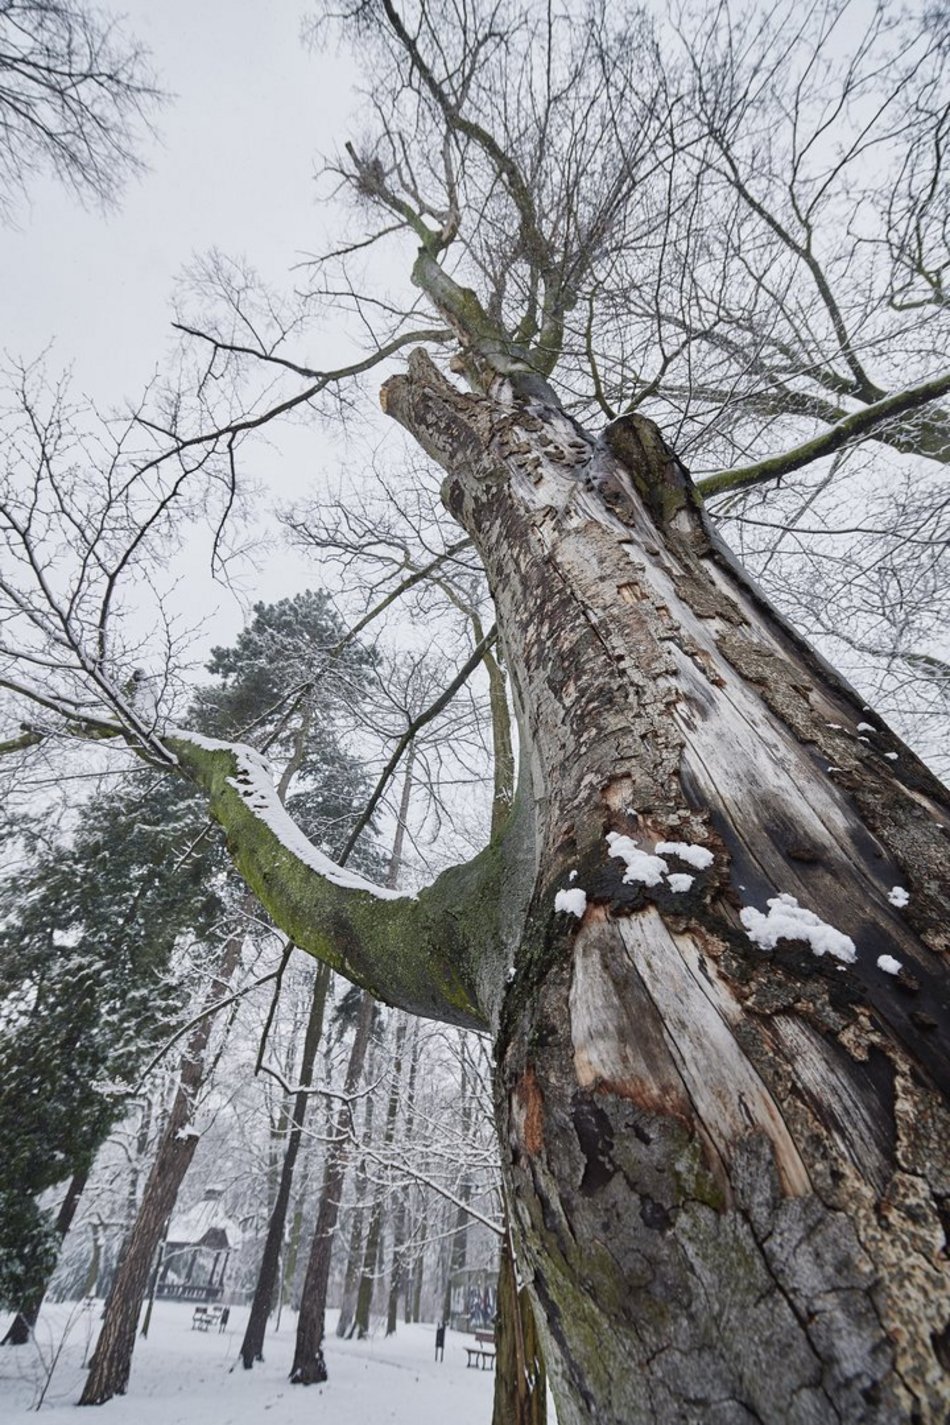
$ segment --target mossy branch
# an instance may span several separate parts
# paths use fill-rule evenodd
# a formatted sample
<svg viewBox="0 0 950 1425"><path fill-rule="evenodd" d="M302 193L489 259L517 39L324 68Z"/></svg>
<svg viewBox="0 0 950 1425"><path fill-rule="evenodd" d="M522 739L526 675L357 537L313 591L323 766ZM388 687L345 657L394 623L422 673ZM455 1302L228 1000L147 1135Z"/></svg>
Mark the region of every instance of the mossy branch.
<svg viewBox="0 0 950 1425"><path fill-rule="evenodd" d="M471 1028L484 1029L488 1018L477 1000L478 967L496 915L498 872L496 854L485 854L470 865L449 870L417 897L395 894L335 864L308 841L281 806L265 763L255 750L236 744L219 743L191 733L177 732L163 740L178 759L180 770L209 796L209 812L224 831L233 863L283 932L300 947L379 999L415 1014Z"/></svg>
<svg viewBox="0 0 950 1425"><path fill-rule="evenodd" d="M816 460L833 453L850 443L873 434L886 423L950 394L950 372L881 399L845 417L820 434L789 451L749 466L723 471L696 482L696 487L704 498L763 483L804 467Z"/></svg>

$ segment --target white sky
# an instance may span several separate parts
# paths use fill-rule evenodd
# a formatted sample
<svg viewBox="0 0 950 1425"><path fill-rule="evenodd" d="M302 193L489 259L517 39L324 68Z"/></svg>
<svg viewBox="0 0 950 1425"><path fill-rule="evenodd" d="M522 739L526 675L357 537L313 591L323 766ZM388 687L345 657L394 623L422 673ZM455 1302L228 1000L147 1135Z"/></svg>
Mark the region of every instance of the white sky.
<svg viewBox="0 0 950 1425"><path fill-rule="evenodd" d="M314 250L335 216L317 203L314 175L321 153L332 153L360 126L355 67L347 54L309 52L299 41L304 9L296 3L263 3L259 0L129 0L113 11L124 18L124 28L150 50L159 85L174 96L156 118L159 138L141 151L152 170L127 188L117 211L85 210L52 179L31 186L29 204L18 208L14 227L0 227L0 269L5 275L0 313L0 349L19 359L33 360L48 347L51 375L70 366L76 387L106 409L136 398L171 349L171 293L176 277L193 256L214 247L246 259L277 284L306 250ZM283 499L302 492L316 475L340 458L323 436L309 430L284 437L295 458L262 457L269 468L258 471ZM243 621L237 604L189 561L188 578L190 604L219 608L206 642L232 637ZM298 561L282 552L268 559L254 595L271 600L317 580Z"/></svg>
<svg viewBox="0 0 950 1425"><path fill-rule="evenodd" d="M118 212L85 211L52 180L32 187L32 204L18 215L18 229L0 229L0 265L16 282L5 283L2 345L17 355L31 356L56 337L55 358L72 364L82 387L103 400L135 395L160 358L168 335L169 297L175 276L192 255L213 246L246 256L266 273L278 276L314 241L326 218L316 209L313 177L316 155L338 144L347 113L356 102L351 89L356 74L346 55L308 53L300 43L301 7L250 0L197 4L190 0L133 0L122 7L127 29L151 50L160 84L175 96L157 118L160 139L143 150L152 171L127 190Z"/></svg>

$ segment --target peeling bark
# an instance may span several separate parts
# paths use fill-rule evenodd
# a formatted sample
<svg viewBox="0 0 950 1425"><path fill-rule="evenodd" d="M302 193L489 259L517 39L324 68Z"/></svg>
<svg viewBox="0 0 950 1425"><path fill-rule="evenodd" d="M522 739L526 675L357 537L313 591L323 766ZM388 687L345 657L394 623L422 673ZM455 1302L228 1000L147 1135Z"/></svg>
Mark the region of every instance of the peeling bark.
<svg viewBox="0 0 950 1425"><path fill-rule="evenodd" d="M709 531L689 479L650 422L630 416L593 439L550 403L518 399L504 381L485 397L456 391L420 353L384 389L384 406L446 470L443 499L476 544L488 572L521 729L520 836L508 847L511 884L531 884L528 910L507 925L514 976L480 977L479 999L496 1032L498 1121L519 1244L541 1320L561 1425L633 1425L637 1422L944 1422L947 1410L950 1295L945 1229L950 1182L948 931L950 798L923 765L771 610ZM751 941L739 912L784 893L857 945L853 964L822 954L798 933L764 949ZM693 880L631 880L605 838L612 832L664 853L668 873ZM582 917L554 911L556 892L584 890ZM883 954L902 963L895 977L877 966ZM897 884L910 893L905 909L888 898ZM712 854L700 869L691 846Z"/></svg>

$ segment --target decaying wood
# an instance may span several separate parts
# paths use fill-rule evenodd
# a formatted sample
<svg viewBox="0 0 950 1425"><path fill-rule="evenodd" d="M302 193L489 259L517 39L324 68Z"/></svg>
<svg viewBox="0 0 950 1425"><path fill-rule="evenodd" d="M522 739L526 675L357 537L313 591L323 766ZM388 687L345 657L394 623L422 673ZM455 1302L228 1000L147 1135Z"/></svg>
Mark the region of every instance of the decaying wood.
<svg viewBox="0 0 950 1425"><path fill-rule="evenodd" d="M518 1232L543 1319L561 1422L944 1422L950 1403L950 1294L945 1227L950 1189L947 935L949 798L920 762L772 612L711 536L687 477L649 422L629 417L595 440L543 399L518 400L504 382L484 396L459 393L420 355L385 388L385 406L445 469L444 502L477 544L491 584L521 730L520 835L507 847L514 906L528 905L509 925L515 974L481 978L482 1003L496 1029L498 1114ZM739 912L783 893L855 942L857 958L848 964L795 938L765 950L750 941ZM629 881L605 839L616 831L650 853L659 842L705 847L713 862L702 870L668 851L669 870L694 876L687 890ZM555 893L575 887L587 895L582 918L554 911ZM902 962L897 976L878 968L882 954ZM893 887L907 888L907 906L892 904Z"/></svg>

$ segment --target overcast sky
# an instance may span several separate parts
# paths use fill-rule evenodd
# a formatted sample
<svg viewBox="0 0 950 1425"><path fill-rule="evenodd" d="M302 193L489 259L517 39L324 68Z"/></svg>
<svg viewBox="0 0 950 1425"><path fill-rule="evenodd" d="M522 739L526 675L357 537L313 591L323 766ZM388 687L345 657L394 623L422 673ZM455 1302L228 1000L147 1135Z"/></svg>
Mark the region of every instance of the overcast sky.
<svg viewBox="0 0 950 1425"><path fill-rule="evenodd" d="M153 369L167 342L170 292L176 274L191 255L213 246L248 257L267 273L278 277L326 226L326 216L316 208L313 175L317 153L333 148L354 105L354 71L346 55L307 52L299 41L303 10L296 4L241 0L132 0L121 7L127 30L150 48L160 84L174 96L158 117L159 140L143 148L152 170L127 188L117 212L86 211L52 181L32 186L32 203L17 214L17 227L0 229L0 262L5 275L2 345L20 356L34 355L55 337L55 358L71 363L83 387L102 400L134 394Z"/></svg>
<svg viewBox="0 0 950 1425"><path fill-rule="evenodd" d="M105 409L135 399L170 350L171 288L185 263L212 247L248 258L266 277L279 282L302 253L315 248L335 216L317 203L314 175L320 153L331 153L360 125L355 68L346 54L308 52L299 39L305 11L297 4L238 0L129 0L113 12L124 17L124 27L150 50L159 83L172 97L155 119L159 138L142 149L151 170L128 186L116 211L85 210L52 180L33 185L12 226L0 227L0 269L4 274L0 347L17 358L32 360L52 343L48 362L53 373L71 366L76 385ZM209 638L229 637L240 625L240 610L196 570L188 576L201 600L220 607ZM266 599L286 594L308 576L294 560L272 560L257 593ZM312 431L305 433L315 445L313 466L298 479L298 493L332 452ZM282 469L278 494L286 498L295 476Z"/></svg>

